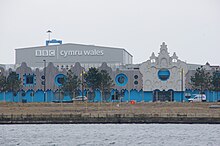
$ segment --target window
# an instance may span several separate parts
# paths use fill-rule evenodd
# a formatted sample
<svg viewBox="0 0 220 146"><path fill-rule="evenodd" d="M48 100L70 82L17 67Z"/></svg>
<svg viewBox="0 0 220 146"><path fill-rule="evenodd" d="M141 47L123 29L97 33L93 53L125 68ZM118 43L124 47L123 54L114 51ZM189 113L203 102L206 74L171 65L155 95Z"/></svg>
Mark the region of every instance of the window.
<svg viewBox="0 0 220 146"><path fill-rule="evenodd" d="M64 84L66 76L63 74L58 74L55 78L55 84L58 86L62 86Z"/></svg>
<svg viewBox="0 0 220 146"><path fill-rule="evenodd" d="M160 80L165 81L168 79L169 79L170 75L170 73L168 69L162 69L158 71L158 76Z"/></svg>
<svg viewBox="0 0 220 146"><path fill-rule="evenodd" d="M136 75L135 74L134 79L138 79L138 75Z"/></svg>
<svg viewBox="0 0 220 146"><path fill-rule="evenodd" d="M172 62L176 63L177 61L177 59L172 59Z"/></svg>
<svg viewBox="0 0 220 146"><path fill-rule="evenodd" d="M155 63L157 61L155 59L151 59L151 63Z"/></svg>
<svg viewBox="0 0 220 146"><path fill-rule="evenodd" d="M125 80L124 76L120 76L119 78L118 76L118 81L121 85L122 84L126 81Z"/></svg>
<svg viewBox="0 0 220 146"><path fill-rule="evenodd" d="M138 85L138 81L134 81L134 84L137 85Z"/></svg>
<svg viewBox="0 0 220 146"><path fill-rule="evenodd" d="M25 75L23 76L24 78L23 82L24 80L23 85L27 86L28 85L35 85L36 83L35 79L36 81L35 76L36 75L32 75L28 74L30 75Z"/></svg>
<svg viewBox="0 0 220 146"><path fill-rule="evenodd" d="M34 82L34 76L28 75L30 76L26 76L26 84L33 84Z"/></svg>
<svg viewBox="0 0 220 146"><path fill-rule="evenodd" d="M58 79L57 77L57 81L59 84L63 84L64 80L64 78L63 77L59 77Z"/></svg>
<svg viewBox="0 0 220 146"><path fill-rule="evenodd" d="M128 78L125 74L121 73L122 74L118 74L115 79L116 84L119 86L125 86L127 84L128 80Z"/></svg>
<svg viewBox="0 0 220 146"><path fill-rule="evenodd" d="M41 79L44 80L45 78L44 74L42 77L41 75Z"/></svg>

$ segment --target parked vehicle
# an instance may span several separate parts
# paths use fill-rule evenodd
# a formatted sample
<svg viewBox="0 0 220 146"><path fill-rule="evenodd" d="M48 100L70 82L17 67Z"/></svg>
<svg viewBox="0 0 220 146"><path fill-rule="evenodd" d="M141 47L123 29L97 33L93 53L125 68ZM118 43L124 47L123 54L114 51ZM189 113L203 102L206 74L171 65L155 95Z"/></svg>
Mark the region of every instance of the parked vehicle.
<svg viewBox="0 0 220 146"><path fill-rule="evenodd" d="M89 99L85 96L78 96L74 98L73 97L72 101L85 101Z"/></svg>
<svg viewBox="0 0 220 146"><path fill-rule="evenodd" d="M194 94L194 96L193 97L188 99L189 102L205 102L206 100L206 95L204 94Z"/></svg>

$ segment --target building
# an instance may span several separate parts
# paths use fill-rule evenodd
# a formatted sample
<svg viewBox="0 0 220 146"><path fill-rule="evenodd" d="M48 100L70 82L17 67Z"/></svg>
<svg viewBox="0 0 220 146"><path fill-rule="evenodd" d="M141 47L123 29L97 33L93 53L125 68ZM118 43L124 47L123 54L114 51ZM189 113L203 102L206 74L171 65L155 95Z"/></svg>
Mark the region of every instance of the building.
<svg viewBox="0 0 220 146"><path fill-rule="evenodd" d="M74 44L65 44L46 46L28 48L16 49L16 64L14 69L19 76L23 83L23 91L27 93L24 97L30 101L36 99L30 97L29 93L35 92L36 98L40 98L39 102L51 101L55 99L60 99L60 95L58 92L61 86L60 79L66 76L68 70L72 70L75 75L80 76L83 70L87 71L91 67L95 67L101 70L107 70L113 80L115 85L109 96L105 101L110 101L115 100L115 94L119 94L121 98L116 98L117 100L124 101L128 101L132 100L149 102L156 101L187 101L186 95L188 96L200 92L198 91L191 90L190 79L195 73L196 69L202 65L207 71L212 72L217 69L219 69L219 66L211 66L208 62L204 65L193 64L189 64L179 59L175 52L171 56L164 41L160 47L158 56L153 52L151 56L144 62L139 64L133 64L132 59L133 56L124 49L120 48L101 47L99 46ZM99 89L93 94L89 94L88 90L84 89L83 94L89 96L90 101L96 102L99 101L103 101ZM214 97L213 93L207 91L206 93L209 101L215 101L219 100L218 97L212 98ZM0 67L0 74L7 75L9 71L3 67ZM47 99L42 98L46 91ZM3 100L3 94L0 94L0 100ZM42 68L46 66L46 70ZM45 79L46 79L46 83L44 84Z"/></svg>
<svg viewBox="0 0 220 146"><path fill-rule="evenodd" d="M40 68L44 67L44 63L43 60L46 60L47 63L51 62L53 63L55 67L62 69L62 68L66 68L68 69L72 67L76 62L80 62L81 66L87 69L91 67L100 67L102 63L102 62L106 62L108 66L109 66L114 69L115 69L122 65L131 64L133 63L133 56L128 52L125 49L121 48L105 47L92 45L72 44L61 44L59 45L52 45L36 47L15 49L17 50L15 50L16 57L15 55L16 61L15 63L18 68L22 63L22 62L26 62L28 66L32 67L33 68Z"/></svg>

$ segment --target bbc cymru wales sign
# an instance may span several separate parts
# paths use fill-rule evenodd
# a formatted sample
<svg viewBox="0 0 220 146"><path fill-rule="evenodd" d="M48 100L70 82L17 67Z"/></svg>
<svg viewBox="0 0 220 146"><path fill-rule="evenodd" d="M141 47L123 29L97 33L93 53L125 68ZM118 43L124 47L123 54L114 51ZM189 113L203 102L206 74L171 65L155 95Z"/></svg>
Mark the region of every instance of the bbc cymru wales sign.
<svg viewBox="0 0 220 146"><path fill-rule="evenodd" d="M72 56L102 56L104 55L104 51L103 50L93 49L91 50L60 50L58 54L57 55L65 57ZM56 50L35 50L35 56L38 57L55 57L56 55Z"/></svg>
<svg viewBox="0 0 220 146"><path fill-rule="evenodd" d="M87 56L100 56L104 55L103 50L98 50L94 49L92 50L66 50L68 51L64 50L60 51L60 55L64 57L71 56L84 56L82 55Z"/></svg>
<svg viewBox="0 0 220 146"><path fill-rule="evenodd" d="M42 55L42 57L49 56L55 56L56 55L55 50L35 50L35 56L37 56L41 57Z"/></svg>

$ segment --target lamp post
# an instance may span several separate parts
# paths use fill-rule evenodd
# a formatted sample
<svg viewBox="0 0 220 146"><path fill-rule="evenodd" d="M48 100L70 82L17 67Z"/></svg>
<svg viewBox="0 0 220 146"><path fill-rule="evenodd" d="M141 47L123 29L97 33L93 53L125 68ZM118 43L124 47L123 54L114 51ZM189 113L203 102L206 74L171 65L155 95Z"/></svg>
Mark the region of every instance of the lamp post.
<svg viewBox="0 0 220 146"><path fill-rule="evenodd" d="M183 91L184 93L183 88L183 84L184 86L183 79L184 78L183 75L184 71L182 67L181 74L181 89L182 93L181 94L181 102L183 102Z"/></svg>
<svg viewBox="0 0 220 146"><path fill-rule="evenodd" d="M81 77L82 91L82 100L84 103L84 92L83 94L84 90L84 72L83 68L81 73Z"/></svg>
<svg viewBox="0 0 220 146"><path fill-rule="evenodd" d="M50 41L50 33L52 33L52 31L50 30L47 31L48 35L48 41Z"/></svg>
<svg viewBox="0 0 220 146"><path fill-rule="evenodd" d="M218 96L220 82L219 80L220 74L219 70L217 70L217 103L219 101L218 98L219 94Z"/></svg>
<svg viewBox="0 0 220 146"><path fill-rule="evenodd" d="M44 64L44 101L45 103L46 95L46 60L43 60Z"/></svg>

